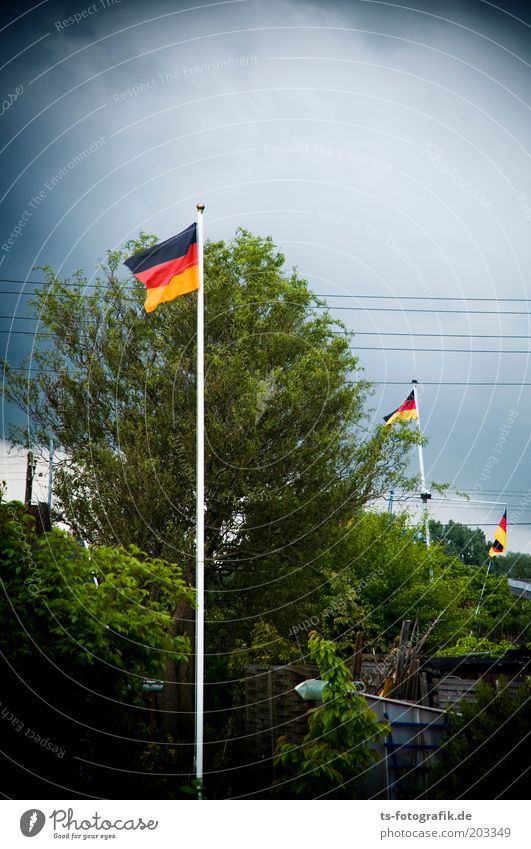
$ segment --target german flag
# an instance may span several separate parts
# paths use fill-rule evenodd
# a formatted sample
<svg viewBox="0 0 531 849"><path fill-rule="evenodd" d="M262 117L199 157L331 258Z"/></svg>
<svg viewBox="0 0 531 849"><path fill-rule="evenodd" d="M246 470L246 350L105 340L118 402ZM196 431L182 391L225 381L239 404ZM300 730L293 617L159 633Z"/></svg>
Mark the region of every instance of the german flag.
<svg viewBox="0 0 531 849"><path fill-rule="evenodd" d="M506 509L502 517L494 535L494 541L489 551L489 556L492 557L499 555L504 554L506 547L506 535L507 513Z"/></svg>
<svg viewBox="0 0 531 849"><path fill-rule="evenodd" d="M137 278L146 285L145 311L150 313L161 303L170 301L179 296L199 289L199 280L197 246L197 225L194 223L183 231L167 240L144 250L127 259L124 263Z"/></svg>
<svg viewBox="0 0 531 849"><path fill-rule="evenodd" d="M405 421L413 420L418 418L414 390L412 390L405 401L394 411L390 414L384 417L384 426L389 425L398 420Z"/></svg>

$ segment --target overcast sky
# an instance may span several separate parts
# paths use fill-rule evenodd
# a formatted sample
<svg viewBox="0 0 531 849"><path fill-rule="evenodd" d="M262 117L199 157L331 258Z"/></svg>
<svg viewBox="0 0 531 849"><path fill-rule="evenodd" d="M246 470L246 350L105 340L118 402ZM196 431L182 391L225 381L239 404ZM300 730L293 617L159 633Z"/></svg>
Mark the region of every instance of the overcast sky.
<svg viewBox="0 0 531 849"><path fill-rule="evenodd" d="M32 322L25 320L28 287L23 281L41 279L35 265L50 264L66 275L81 265L91 274L99 256L143 228L165 238L189 224L199 199L206 204L206 236L229 239L238 225L272 237L316 292L327 297L333 312L358 334L355 341L366 377L375 382L373 419L378 422L406 398L412 377L419 381L427 476L496 505L433 505L439 518L479 523L491 538L506 503L509 507L508 548L530 551L531 491L529 440L531 373L529 366L530 306L527 302L531 236L531 11L526 4L414 2L408 7L382 2L286 2L282 0L234 0L212 3L112 0L53 2L10 6L2 15L1 194L2 353L15 366L30 349ZM14 496L24 494L21 465L11 458L4 466ZM4 408L3 435L14 412Z"/></svg>

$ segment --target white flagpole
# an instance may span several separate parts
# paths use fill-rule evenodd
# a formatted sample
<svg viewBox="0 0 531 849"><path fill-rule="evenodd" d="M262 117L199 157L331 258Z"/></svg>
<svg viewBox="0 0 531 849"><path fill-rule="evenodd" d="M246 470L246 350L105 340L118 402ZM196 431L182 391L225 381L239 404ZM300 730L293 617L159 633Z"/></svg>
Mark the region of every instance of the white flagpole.
<svg viewBox="0 0 531 849"><path fill-rule="evenodd" d="M425 532L426 546L430 547L429 516L427 506L427 502L431 497L431 493L427 490L426 485L423 452L423 445L419 441L418 450L420 475L421 491L420 493L422 502L424 506ZM412 383L416 409L417 413L417 425L420 438L422 437L420 414L417 390L418 381L414 379Z"/></svg>
<svg viewBox="0 0 531 849"><path fill-rule="evenodd" d="M203 249L204 239L203 220L204 204L197 204L197 238L199 287L197 296L197 423L196 476L196 591L195 648L195 773L198 784L197 795L200 800L202 796L201 786L203 779L203 728L204 706L204 299L203 276Z"/></svg>
<svg viewBox="0 0 531 849"><path fill-rule="evenodd" d="M486 585L486 582L489 575L490 567L492 558L489 555L488 558L486 573L479 600L475 612L475 617L478 617Z"/></svg>

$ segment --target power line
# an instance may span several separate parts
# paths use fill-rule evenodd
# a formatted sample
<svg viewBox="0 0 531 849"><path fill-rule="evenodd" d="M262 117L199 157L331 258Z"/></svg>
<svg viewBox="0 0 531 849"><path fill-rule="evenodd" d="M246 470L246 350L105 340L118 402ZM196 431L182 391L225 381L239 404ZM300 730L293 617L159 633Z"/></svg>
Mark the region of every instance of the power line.
<svg viewBox="0 0 531 849"><path fill-rule="evenodd" d="M531 340L531 334L484 334L462 333L409 332L397 331L363 331L353 330L354 336L401 337L409 337L438 338L442 339L447 338L474 339L478 338L485 339L520 339ZM33 321L41 321L35 316L11 315L0 315L0 320Z"/></svg>
<svg viewBox="0 0 531 849"><path fill-rule="evenodd" d="M33 286L44 286L47 280L21 280L14 277L0 277L0 283L21 283L25 286L29 284Z"/></svg>
<svg viewBox="0 0 531 849"><path fill-rule="evenodd" d="M379 307L343 306L315 305L311 305L315 309L329 310L330 309L347 311L378 312L429 314L447 314L472 316L479 315L494 315L531 316L531 312L511 310L479 310L430 308L430 309L407 307ZM8 294L22 296L30 296L35 293L29 292L22 292L4 291L3 294ZM125 298L132 302L137 300L134 298ZM84 288L94 288L87 284Z"/></svg>
<svg viewBox="0 0 531 849"><path fill-rule="evenodd" d="M479 387L519 387L517 388L531 386L531 382L494 382L484 381L480 382L476 381L426 381L424 380L420 383L424 386L439 386L444 387L448 386ZM410 379L380 381L382 380L372 380L368 378L361 378L367 380L369 384L385 386L406 386L410 384ZM55 370L49 369L30 368L9 366L9 370L26 372L31 371L52 373L56 373ZM59 374L75 374L81 377L83 372L69 372L64 370L60 370ZM348 381L349 385L354 385L355 381Z"/></svg>
<svg viewBox="0 0 531 849"><path fill-rule="evenodd" d="M350 350L392 352L402 352L415 353L419 352L448 353L461 353L474 354L478 353L507 354L530 354L531 350L521 349L484 349L430 348L422 348L416 347L412 348L396 347L378 347L350 346Z"/></svg>
<svg viewBox="0 0 531 849"><path fill-rule="evenodd" d="M485 339L489 338L498 339L524 339L529 340L531 337L529 334L522 335L500 334L487 334L445 333L409 332L396 332L388 331L384 332L374 331L358 331L353 331L355 336L387 336L439 338L458 338L473 339L480 338Z"/></svg>
<svg viewBox="0 0 531 849"><path fill-rule="evenodd" d="M430 309L416 308L384 307L368 307L335 306L331 309L350 311L377 312L423 313L436 314L463 314L468 316L481 315L508 315L531 316L531 312L517 311L483 310L449 309L442 309L434 308ZM321 307L317 306L316 308L328 309L328 306Z"/></svg>
<svg viewBox="0 0 531 849"><path fill-rule="evenodd" d="M349 350L356 351L400 352L411 353L423 352L436 353L495 354L530 354L531 351L527 349L487 349L455 348L436 348L414 347L410 348L402 347L362 346L349 346ZM47 333L39 330L31 331L24 331L5 329L0 329L1 333L36 336L39 338L49 338L56 335ZM22 320L30 320L30 318L19 317ZM7 317L0 316L0 320ZM530 337L521 337L527 339Z"/></svg>
<svg viewBox="0 0 531 849"><path fill-rule="evenodd" d="M531 340L530 334L490 334L456 333L412 332L376 331L361 331L355 330L351 331L356 336L399 337L413 338L414 337L443 339L448 338L471 339L520 339ZM0 316L0 320L33 321L40 321L34 316L7 315ZM21 331L14 330L10 332L16 333ZM435 349L426 349L429 350L437 350ZM465 352L469 352L467 348Z"/></svg>
<svg viewBox="0 0 531 849"><path fill-rule="evenodd" d="M489 490L483 489L480 494L497 495L501 494L503 495L516 496L531 495L531 491L516 491L506 490L502 491L498 490ZM475 492L472 490L460 490L463 492Z"/></svg>
<svg viewBox="0 0 531 849"><path fill-rule="evenodd" d="M490 297L458 296L421 295L417 296L405 295L385 295L363 294L348 294L344 295L336 294L330 294L326 295L315 295L321 299L333 298L360 299L380 299L397 300L456 301L493 302L499 303L510 302L516 302L531 303L531 298Z"/></svg>
<svg viewBox="0 0 531 849"><path fill-rule="evenodd" d="M34 336L39 338L56 336L57 334L43 330L41 330L36 326L30 330L21 330L9 328L1 328L0 333L6 334L21 335L27 335ZM18 320L14 316L11 320Z"/></svg>
<svg viewBox="0 0 531 849"><path fill-rule="evenodd" d="M466 387L473 386L500 387L516 387L531 386L531 382L496 382L498 383L488 382L460 381L427 381L423 380L419 382L423 386L462 386ZM381 385L385 386L392 385L409 385L412 381L409 379L399 381L389 380L384 381L372 380L367 378L368 382L375 385Z"/></svg>

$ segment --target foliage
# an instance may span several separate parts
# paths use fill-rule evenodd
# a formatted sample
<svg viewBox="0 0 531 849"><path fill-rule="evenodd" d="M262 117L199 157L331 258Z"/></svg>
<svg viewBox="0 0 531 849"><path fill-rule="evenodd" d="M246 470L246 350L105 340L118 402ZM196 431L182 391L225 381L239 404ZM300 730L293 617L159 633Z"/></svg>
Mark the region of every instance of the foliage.
<svg viewBox="0 0 531 849"><path fill-rule="evenodd" d="M460 638L451 646L447 648L438 650L436 655L441 656L455 657L470 653L485 653L491 656L501 656L507 651L514 649L514 644L507 640L502 640L497 642L490 640L486 637L477 636L470 634Z"/></svg>
<svg viewBox="0 0 531 849"><path fill-rule="evenodd" d="M292 663L299 658L299 651L293 643L281 636L273 625L260 620L252 629L250 636L249 644L243 641L234 651L229 662L229 671L242 673L244 667L252 664L261 665L280 665Z"/></svg>
<svg viewBox="0 0 531 849"><path fill-rule="evenodd" d="M465 638L485 639L500 649L507 645L525 645L528 638L531 610L529 602L517 600L509 594L506 580L486 572L486 568L467 565L454 556L449 556L441 543L426 547L406 513L393 515L366 511L357 515L343 527L343 533L334 550L335 559L328 571L328 586L313 610L311 621L317 623L326 637L333 639L346 657L354 650L357 630L363 631L365 648L386 652L396 645L402 622L406 618L416 622L421 636L428 633L424 650L432 653L453 652L458 641Z"/></svg>
<svg viewBox="0 0 531 849"><path fill-rule="evenodd" d="M190 648L186 636L171 636L174 600L185 597L192 604L193 594L184 582L179 566L144 554L137 549L86 548L58 528L39 537L35 534L34 521L18 502L0 502L0 561L2 565L0 603L3 694L3 718L13 717L11 734L6 732L4 754L22 766L11 769L13 797L21 798L32 789L57 796L57 786L67 787L74 796L86 796L124 794L161 796L160 782L147 770L150 780L141 775L147 761L155 766L146 745L153 733L148 724L148 696L141 690L144 677L161 677L165 660L186 661ZM32 743L35 737L51 741L60 750L55 754ZM115 769L126 771L119 786L114 782ZM157 760L167 757L163 746ZM31 765L30 779L23 764Z"/></svg>
<svg viewBox="0 0 531 849"><path fill-rule="evenodd" d="M270 240L239 229L231 242L210 242L205 246L206 580L210 620L232 622L221 630L224 648L248 639L250 627L262 617L284 632L293 620L293 604L301 606L301 583L307 597L322 584L322 571L341 519L389 490L407 482L408 448L418 438L410 428L379 428L370 433L366 406L371 390L350 347L350 336L310 291L305 280L285 267L284 257ZM32 356L33 376L7 369L6 395L23 410L32 430L14 429L11 438L20 444L47 445L52 434L60 461L55 485L57 514L88 542L109 545L133 543L151 555L182 561L187 578L192 573L195 511L195 295L183 296L145 316L142 284L123 278L120 269L123 258L154 239L143 234L122 252L110 251L91 290L82 272L63 282L50 268L33 304L44 337Z"/></svg>
<svg viewBox="0 0 531 849"><path fill-rule="evenodd" d="M467 565L483 566L486 562L489 548L483 531L478 528L472 528L450 519L446 525L433 519L429 521L431 541L443 543L446 553L458 558Z"/></svg>
<svg viewBox="0 0 531 849"><path fill-rule="evenodd" d="M519 579L527 579L531 578L531 555L526 553L509 551L505 555L496 557L492 566L492 570L494 574L502 575L506 575L512 578Z"/></svg>
<svg viewBox="0 0 531 849"><path fill-rule="evenodd" d="M15 642L13 631L5 628L0 635L0 647L13 655L33 656L36 645L41 652L69 659L78 667L102 660L131 676L160 673L164 656L170 654L182 662L190 649L186 637L170 637L171 613L176 596L194 598L182 579L182 571L176 565L145 555L135 547L125 550L98 547L88 550L65 532L55 529L40 538L35 536L32 517L24 515L20 507L13 503L0 503L0 556L3 566L1 579L4 595L1 601L3 621L17 622Z"/></svg>
<svg viewBox="0 0 531 849"><path fill-rule="evenodd" d="M437 624L428 638L427 649L432 650L438 646L444 646L470 630L482 583L482 576L446 553L441 545L426 547L406 514L389 515L375 512L364 512L351 521L337 549L337 567L330 571L331 609L337 611L337 599L350 600L349 607L341 611L341 615L325 618L326 636L338 639L344 648L353 649L356 630L363 630L366 645L379 651L388 651L397 641L403 619L417 620L420 632L424 633L437 619Z"/></svg>
<svg viewBox="0 0 531 849"><path fill-rule="evenodd" d="M276 762L282 772L282 778L278 779L277 785L282 797L311 798L324 797L338 799L355 799L355 783L376 757L375 750L370 748L370 743L376 741L385 733L387 726L379 721L373 711L367 708L365 699L352 691L352 677L344 663L338 658L334 643L312 631L308 643L311 659L318 667L322 678L326 683L321 706L310 711L308 717L308 731L301 745L286 742L285 738L279 738L276 751Z"/></svg>
<svg viewBox="0 0 531 849"><path fill-rule="evenodd" d="M370 614L370 634L376 636L379 623L370 593L359 601L361 574L352 590L339 576L352 559L355 540L344 541L350 519L361 523L364 509L390 489L408 488L409 449L418 439L415 429L403 426L372 428L368 406L372 391L353 352L351 335L334 319L297 272L289 269L272 240L239 229L232 240L206 243L205 250L206 489L205 494L206 676L207 740L222 740L233 697L239 698L234 652L265 662L294 658L301 650L288 639L293 627L318 611L327 611L325 627L349 629L349 617ZM21 409L29 426L12 430L12 441L39 450L53 435L56 451L54 514L93 547L117 547L143 562L178 561L189 583L194 569L196 388L195 381L196 297L192 294L176 299L147 316L143 310L144 286L123 274L122 259L156 240L143 233L121 251L109 251L94 279L80 271L64 281L49 267L32 304L40 325L29 371L6 368L5 395ZM164 706L166 717L178 717L176 733L186 737L182 724L193 712L191 665L173 666L173 679L184 686L164 689L175 694L175 702ZM172 635L179 621L191 631L193 616L190 598L185 592L157 614ZM97 597L87 584L74 632L88 641L91 605L117 600L110 587ZM113 611L117 630L111 649L119 654L120 636L151 631ZM395 639L394 621L403 615L397 603L382 641ZM375 571L368 552L363 564L366 573ZM141 558L128 548L132 544L145 553ZM164 606L162 585L156 602ZM135 583L135 593L149 588Z"/></svg>
<svg viewBox="0 0 531 849"><path fill-rule="evenodd" d="M488 565L488 573L481 569L482 583L485 588L481 599L478 615L474 617L472 632L480 638L485 638L490 642L495 642L502 647L509 642L512 648L529 646L531 618L531 601L513 596L509 592L506 576L493 574L492 568L494 564L491 562L501 558L492 558Z"/></svg>
<svg viewBox="0 0 531 849"><path fill-rule="evenodd" d="M476 688L476 697L474 702L461 701L457 707L449 711L449 724L441 750L441 760L435 771L431 788L427 794L430 798L451 799L528 799L528 737L531 721L531 678L517 688L515 694L510 684L501 679L495 685L479 684Z"/></svg>

